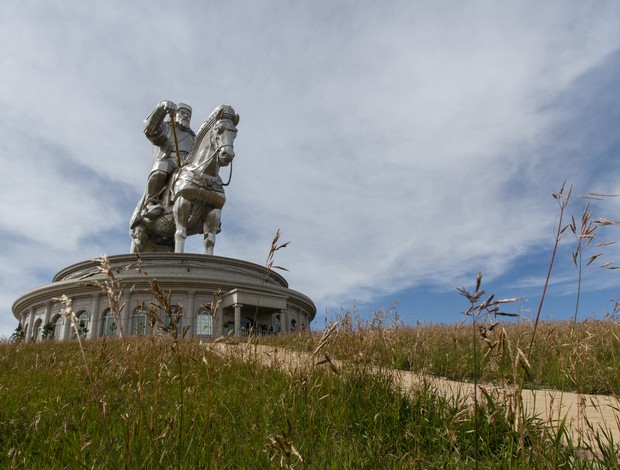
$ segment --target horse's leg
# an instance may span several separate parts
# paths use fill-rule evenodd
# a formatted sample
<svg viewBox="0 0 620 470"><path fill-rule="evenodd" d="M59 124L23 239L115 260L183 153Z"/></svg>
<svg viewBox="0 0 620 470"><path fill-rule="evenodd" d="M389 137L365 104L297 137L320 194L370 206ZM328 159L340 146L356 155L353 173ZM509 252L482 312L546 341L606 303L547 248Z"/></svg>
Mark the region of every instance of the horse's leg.
<svg viewBox="0 0 620 470"><path fill-rule="evenodd" d="M131 234L132 239L131 248L131 253L138 253L145 249L147 240L148 240L148 236L143 228L139 225L138 225L132 229Z"/></svg>
<svg viewBox="0 0 620 470"><path fill-rule="evenodd" d="M203 225L205 254L209 255L213 255L215 243L216 234L220 224L221 216L221 209L211 209L205 218Z"/></svg>
<svg viewBox="0 0 620 470"><path fill-rule="evenodd" d="M137 245L137 239L136 241L137 235L133 229L130 233L131 237L131 242L130 253L137 253L140 251Z"/></svg>
<svg viewBox="0 0 620 470"><path fill-rule="evenodd" d="M187 237L187 227L191 206L191 202L182 197L178 197L174 203L173 212L176 230L175 233L175 253L184 253L184 248L185 240Z"/></svg>

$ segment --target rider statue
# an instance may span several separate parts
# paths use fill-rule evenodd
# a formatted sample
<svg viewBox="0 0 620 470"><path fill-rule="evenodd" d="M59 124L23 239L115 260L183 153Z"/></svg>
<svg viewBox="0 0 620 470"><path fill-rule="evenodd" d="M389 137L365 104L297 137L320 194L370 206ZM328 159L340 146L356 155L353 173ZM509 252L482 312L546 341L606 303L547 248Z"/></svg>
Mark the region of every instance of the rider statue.
<svg viewBox="0 0 620 470"><path fill-rule="evenodd" d="M226 201L224 185L219 175L220 167L230 165L235 155L233 146L240 117L229 105L220 105L212 112L196 134L190 129L191 107L185 104L161 101L144 121L144 133L153 145L153 166L148 178L145 190L132 215L130 223L130 234L132 239L131 252L183 252L186 237L197 234L204 234L205 254L212 254L216 234L220 231L221 211Z"/></svg>
<svg viewBox="0 0 620 470"><path fill-rule="evenodd" d="M147 181L145 194L140 216L148 219L157 218L164 210L161 201L161 197L170 176L178 167L183 165L195 141L195 134L190 127L190 122L192 110L189 105L182 103L176 104L170 101L161 101L144 121L144 132L146 136L153 144L153 166ZM167 114L171 116L169 121L164 120Z"/></svg>

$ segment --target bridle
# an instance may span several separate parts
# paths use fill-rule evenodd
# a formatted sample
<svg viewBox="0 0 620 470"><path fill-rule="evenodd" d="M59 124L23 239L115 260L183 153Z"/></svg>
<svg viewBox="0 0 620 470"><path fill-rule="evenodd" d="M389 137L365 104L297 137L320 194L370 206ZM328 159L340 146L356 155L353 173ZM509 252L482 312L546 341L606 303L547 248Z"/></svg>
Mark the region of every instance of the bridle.
<svg viewBox="0 0 620 470"><path fill-rule="evenodd" d="M225 144L217 147L213 151L200 165L196 166L196 170L200 171L211 162L218 153L224 148L229 147L233 148L233 144ZM233 159L230 162L230 171L228 181L222 184L227 187L230 183L232 178L232 167ZM237 133L236 127L235 129L229 129L227 128L222 131L225 132L232 132ZM216 158L216 164L218 167L216 173L219 172L219 158ZM214 125L210 132L214 132L216 125Z"/></svg>

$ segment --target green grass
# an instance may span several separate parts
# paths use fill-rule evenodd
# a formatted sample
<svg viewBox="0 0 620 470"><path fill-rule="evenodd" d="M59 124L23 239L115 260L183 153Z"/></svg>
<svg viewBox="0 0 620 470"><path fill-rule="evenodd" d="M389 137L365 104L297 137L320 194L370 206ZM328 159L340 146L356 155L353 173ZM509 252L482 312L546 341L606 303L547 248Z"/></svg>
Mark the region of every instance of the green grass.
<svg viewBox="0 0 620 470"><path fill-rule="evenodd" d="M429 379L410 391L401 391L383 369L407 369L427 376L514 386L517 399L525 386L620 396L620 327L616 313L604 321L578 321L579 296L571 322L539 322L539 318L559 242L565 233L573 233L579 242L573 256L578 271L580 292L582 269L603 254L584 253L600 226L620 224L606 219L592 219L588 203L578 228L574 218L565 227L560 220L541 300L534 323L495 323L500 306L516 299L485 300L479 273L475 291L459 289L471 304L463 325L402 326L392 310L380 310L368 321L346 311L336 319L330 337L307 333L250 339L292 350L320 351L319 358L342 360L344 365L334 371L326 365L299 367L293 372L261 366L258 357L221 357L209 352L205 346L195 341L158 337L55 343L0 342L0 468L525 468L620 468L620 448L611 436L599 431L598 442L572 442L562 424L551 429L518 406L518 400L475 388L474 403L466 396L443 397ZM120 286L110 269L103 269L109 276L103 290L120 318ZM166 315L172 320L174 307L154 283L152 287ZM556 197L563 215L572 191L563 185ZM278 245L278 230L267 259L267 267L272 270L274 253L288 244ZM159 315L154 320L165 324Z"/></svg>
<svg viewBox="0 0 620 470"><path fill-rule="evenodd" d="M0 468L266 468L270 466L300 468L475 468L533 468L550 465L590 465L594 462L576 460L573 450L556 442L537 419L528 416L523 426L517 427L501 398L488 396L478 408L478 451L474 445L473 410L463 397L444 398L427 382L407 395L397 389L389 378L372 371L367 360L350 363L338 374L325 367L301 368L293 373L259 366L257 361L220 357L207 352L200 343L159 338L140 338L129 340L84 342L85 357L93 380L88 381L78 342L24 344L0 343ZM318 340L318 336L287 336L287 346Z"/></svg>

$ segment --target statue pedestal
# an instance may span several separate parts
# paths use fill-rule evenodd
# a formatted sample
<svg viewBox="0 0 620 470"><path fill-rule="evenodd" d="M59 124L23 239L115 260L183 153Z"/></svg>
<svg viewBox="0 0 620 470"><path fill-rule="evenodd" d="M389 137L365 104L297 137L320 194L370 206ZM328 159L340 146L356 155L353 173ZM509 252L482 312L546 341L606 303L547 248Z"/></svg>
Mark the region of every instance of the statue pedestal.
<svg viewBox="0 0 620 470"><path fill-rule="evenodd" d="M28 291L16 300L12 311L24 328L28 339L40 339L45 325L51 323L54 328L51 335L54 339L65 340L75 336L66 318L59 315L61 307L53 299L66 295L73 300L73 310L84 323L84 336L88 338L117 335L121 327L126 336L152 334L144 310L157 303L150 284L153 279L162 291L171 293L171 305L182 305L179 331L186 331L185 336L210 338L228 334L245 336L252 329L254 334L265 335L290 332L309 331L311 322L316 314L316 307L309 297L289 288L286 280L281 275L262 266L236 259L188 253L143 253L139 259L132 254L110 256L108 260L112 268L112 274L123 286L120 326L110 312L107 298L92 281L105 282L105 276L99 273L99 262L91 260L78 263L65 268L56 275L51 283ZM160 309L159 315L168 318Z"/></svg>

